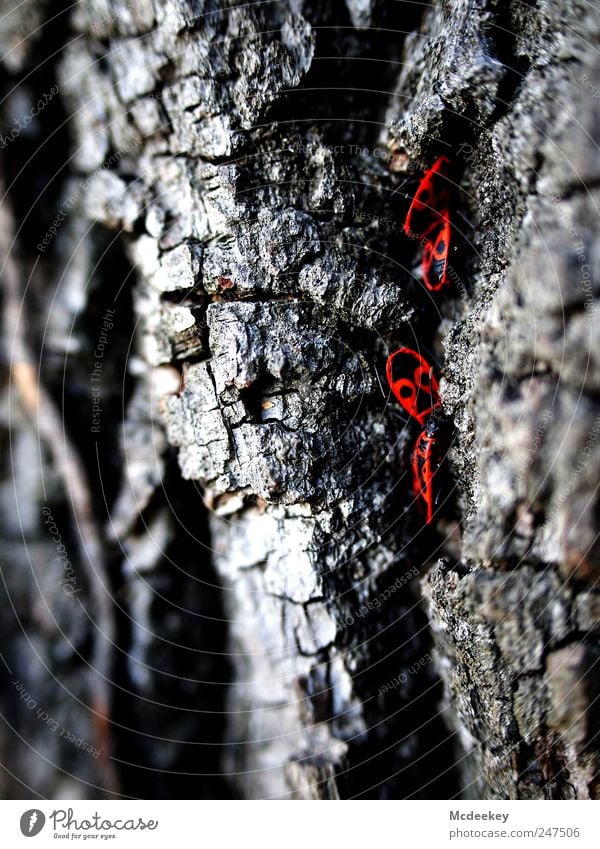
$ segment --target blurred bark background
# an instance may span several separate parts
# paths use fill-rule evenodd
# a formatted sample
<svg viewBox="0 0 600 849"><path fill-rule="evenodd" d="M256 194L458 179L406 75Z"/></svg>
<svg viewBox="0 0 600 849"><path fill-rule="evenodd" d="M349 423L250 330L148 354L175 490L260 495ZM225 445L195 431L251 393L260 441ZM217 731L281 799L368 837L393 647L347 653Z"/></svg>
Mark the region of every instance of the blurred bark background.
<svg viewBox="0 0 600 849"><path fill-rule="evenodd" d="M3 797L286 798L598 798L599 714L598 475L600 419L596 295L600 274L599 17L593 5L573 0L449 0L443 3L287 0L248 5L198 0L82 0L74 6L28 0L1 4L3 366L0 513L2 541L0 793ZM384 358L401 343L417 348L440 367L443 405L453 427L436 523L424 529L412 492L410 456L418 431L387 393ZM401 234L402 222L423 170L442 152L456 163L450 293L431 297L420 283L415 245Z"/></svg>

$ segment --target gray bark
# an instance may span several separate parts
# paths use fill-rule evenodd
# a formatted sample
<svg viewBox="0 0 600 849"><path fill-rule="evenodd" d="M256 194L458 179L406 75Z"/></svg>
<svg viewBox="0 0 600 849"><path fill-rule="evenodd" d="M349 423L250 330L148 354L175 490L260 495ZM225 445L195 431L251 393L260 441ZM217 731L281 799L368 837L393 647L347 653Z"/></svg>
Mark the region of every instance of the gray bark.
<svg viewBox="0 0 600 849"><path fill-rule="evenodd" d="M0 738L5 795L23 795L23 782L41 795L241 796L247 798L330 798L347 797L596 798L598 794L598 599L597 490L600 372L593 340L598 272L598 19L587 3L456 0L439 5L287 2L259 5L87 0L52 25L49 43L32 38L8 54L33 24L17 14L2 36L6 70L15 76L42 65L58 81L58 105L41 113L35 162L47 187L41 202L21 138L4 150L5 361L19 364L5 402L6 478L1 495L7 601L1 617L7 667L51 717L102 752L97 759L49 729L10 684L5 699L10 724ZM399 343L421 348L441 365L443 407L453 427L440 520L424 531L410 488L410 455L418 431L386 392L385 357ZM441 152L457 166L450 296L429 297L415 275L416 251L400 231L422 168ZM60 524L82 595L67 597L41 508L46 506ZM7 99L7 116L15 115L40 82L35 75ZM95 355L107 308L114 310L100 365ZM103 408L96 426L91 419L90 387L99 387ZM59 211L67 208L46 251L36 249Z"/></svg>

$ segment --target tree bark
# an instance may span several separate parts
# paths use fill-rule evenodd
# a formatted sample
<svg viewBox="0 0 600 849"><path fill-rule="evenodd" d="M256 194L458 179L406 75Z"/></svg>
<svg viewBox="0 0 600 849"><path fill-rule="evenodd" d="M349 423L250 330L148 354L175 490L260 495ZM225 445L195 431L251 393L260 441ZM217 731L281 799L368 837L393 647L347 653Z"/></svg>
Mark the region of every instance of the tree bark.
<svg viewBox="0 0 600 849"><path fill-rule="evenodd" d="M593 339L598 271L598 20L587 3L450 0L444 4L279 2L253 6L177 0L82 0L74 15L39 4L40 38L27 12L15 10L3 35L7 121L22 114L55 82L59 93L3 152L4 360L13 380L4 397L5 482L0 492L4 545L5 728L0 739L4 795L291 798L598 798L598 597L597 490L600 370ZM387 393L385 356L402 343L423 351L440 367L443 408L452 430L437 521L425 529L411 490L411 455L418 430ZM424 169L443 153L455 168L450 293L430 297L419 279L416 245L402 234L402 223ZM71 593L65 591L65 557L73 569Z"/></svg>

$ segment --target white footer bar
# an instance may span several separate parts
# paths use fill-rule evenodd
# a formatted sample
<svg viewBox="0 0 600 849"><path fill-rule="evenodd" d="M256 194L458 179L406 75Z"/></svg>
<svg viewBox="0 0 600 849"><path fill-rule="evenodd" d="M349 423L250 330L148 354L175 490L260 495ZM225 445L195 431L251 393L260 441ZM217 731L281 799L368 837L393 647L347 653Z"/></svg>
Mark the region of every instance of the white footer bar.
<svg viewBox="0 0 600 849"><path fill-rule="evenodd" d="M197 846L209 849L314 849L372 849L380 843L388 849L422 849L446 847L523 847L573 847L579 849L596 849L599 845L599 802L411 801L271 802L259 801L56 801L25 800L21 801L0 801L0 845L10 847L44 847L70 844L123 847L171 847Z"/></svg>

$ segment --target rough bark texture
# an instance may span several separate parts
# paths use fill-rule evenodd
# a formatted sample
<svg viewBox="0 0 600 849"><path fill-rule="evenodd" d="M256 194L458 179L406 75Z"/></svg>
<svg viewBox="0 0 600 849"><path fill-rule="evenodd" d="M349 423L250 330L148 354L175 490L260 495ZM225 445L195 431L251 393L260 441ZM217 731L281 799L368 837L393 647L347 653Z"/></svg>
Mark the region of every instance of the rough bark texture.
<svg viewBox="0 0 600 849"><path fill-rule="evenodd" d="M3 795L319 798L357 797L594 798L598 797L598 455L600 370L594 340L600 255L596 242L600 182L598 16L586 2L450 0L442 4L283 1L254 5L176 0L85 0L60 16L43 4L15 10L1 36L7 126L56 81L59 94L3 153L4 360L14 379L5 390L3 454L6 479L0 490L5 601L0 621L6 681L0 749ZM418 432L387 395L384 358L398 343L420 348L441 366L443 406L453 426L438 522L425 530L411 490L410 456ZM456 167L451 294L431 298L420 283L414 243L400 233L423 168L444 152ZM64 566L44 508L50 511L75 574L77 594L65 593ZM92 755L37 714L41 711L100 753Z"/></svg>

